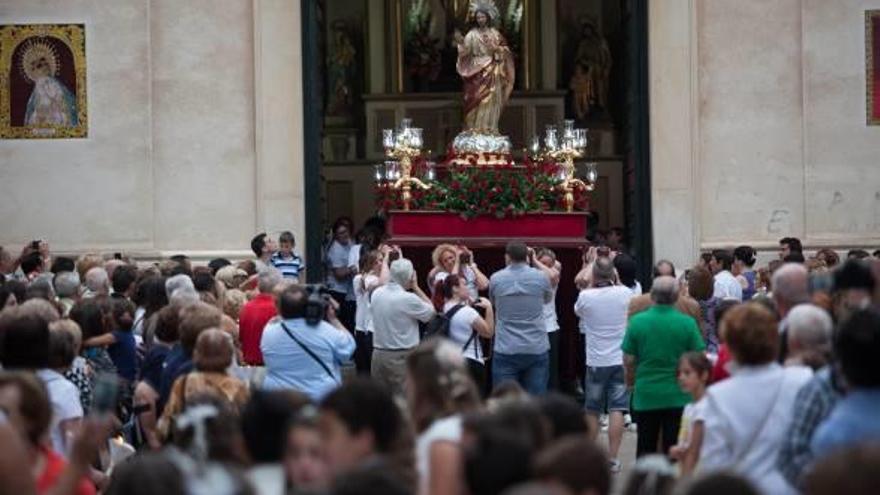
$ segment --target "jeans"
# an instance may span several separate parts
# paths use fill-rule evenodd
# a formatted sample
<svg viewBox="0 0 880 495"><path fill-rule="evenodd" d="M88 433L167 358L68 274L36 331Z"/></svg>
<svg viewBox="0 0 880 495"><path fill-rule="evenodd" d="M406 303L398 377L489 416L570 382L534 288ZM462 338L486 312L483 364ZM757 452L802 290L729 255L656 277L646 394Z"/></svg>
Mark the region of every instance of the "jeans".
<svg viewBox="0 0 880 495"><path fill-rule="evenodd" d="M492 382L494 387L506 381L515 381L529 393L533 395L544 395L547 390L549 375L549 352L534 355L524 354L509 355L496 352L493 357L492 370Z"/></svg>
<svg viewBox="0 0 880 495"><path fill-rule="evenodd" d="M556 330L556 331L548 333L549 345L550 345L549 364L549 378L548 389L553 390L559 390L560 386L559 379L559 350L560 330Z"/></svg>
<svg viewBox="0 0 880 495"><path fill-rule="evenodd" d="M598 415L606 412L625 412L629 410L629 395L624 382L624 369L622 365L602 367L587 367L585 382L585 409Z"/></svg>
<svg viewBox="0 0 880 495"><path fill-rule="evenodd" d="M647 454L657 453L667 455L671 447L676 444L678 435L683 408L669 408L652 410L634 411L634 419L638 426L637 447L637 458ZM658 452L658 442L662 450Z"/></svg>

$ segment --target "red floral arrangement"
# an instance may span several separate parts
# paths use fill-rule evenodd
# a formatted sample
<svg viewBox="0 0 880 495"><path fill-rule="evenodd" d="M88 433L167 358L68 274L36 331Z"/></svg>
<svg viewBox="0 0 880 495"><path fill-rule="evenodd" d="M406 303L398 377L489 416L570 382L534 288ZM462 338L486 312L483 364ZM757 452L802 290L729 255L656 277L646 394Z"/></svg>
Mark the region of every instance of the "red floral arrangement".
<svg viewBox="0 0 880 495"><path fill-rule="evenodd" d="M436 180L424 181L432 186L427 191L416 187L411 188L411 210L445 211L458 213L467 219L482 215L489 215L499 218L517 217L524 214L551 211L566 211L562 202L563 194L558 185L559 165L552 162L526 160L522 165L516 165L510 160L498 165L476 165L476 157L466 159L470 164L449 164L440 171ZM384 211L402 208L401 192L385 182L377 185L377 206ZM576 190L574 210L585 211L589 204L584 190ZM425 161L420 160L413 164L413 176L424 177ZM485 158L503 162L504 155Z"/></svg>

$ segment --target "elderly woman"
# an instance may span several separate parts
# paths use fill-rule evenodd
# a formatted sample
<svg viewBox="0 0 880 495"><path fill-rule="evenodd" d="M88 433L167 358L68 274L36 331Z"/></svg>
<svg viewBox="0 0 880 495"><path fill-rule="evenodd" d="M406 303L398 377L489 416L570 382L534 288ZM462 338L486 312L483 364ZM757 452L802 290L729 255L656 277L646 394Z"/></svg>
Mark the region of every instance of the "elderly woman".
<svg viewBox="0 0 880 495"><path fill-rule="evenodd" d="M803 367L782 367L775 362L779 348L778 323L771 311L759 304L749 303L731 308L721 322L722 333L733 357L734 367L731 377L710 387L705 394L705 435L698 470L731 470L751 480L763 493L781 494L795 493L776 466L778 451L789 426L794 399L798 391L811 377L811 370Z"/></svg>
<svg viewBox="0 0 880 495"><path fill-rule="evenodd" d="M159 429L166 437L171 421L187 407L187 402L205 395L215 396L240 408L248 399L249 391L246 383L228 374L226 370L233 363L234 345L230 336L220 329L209 329L200 333L197 339L193 355L194 366L196 371L180 376L174 383L166 406L159 422Z"/></svg>
<svg viewBox="0 0 880 495"><path fill-rule="evenodd" d="M454 274L464 279L468 287L471 301L477 301L479 297L479 291L488 290L489 280L479 269L473 258L473 253L465 246L454 246L450 244L440 244L433 250L432 257L433 267L428 276L428 285L433 293L437 283L442 281L449 275Z"/></svg>

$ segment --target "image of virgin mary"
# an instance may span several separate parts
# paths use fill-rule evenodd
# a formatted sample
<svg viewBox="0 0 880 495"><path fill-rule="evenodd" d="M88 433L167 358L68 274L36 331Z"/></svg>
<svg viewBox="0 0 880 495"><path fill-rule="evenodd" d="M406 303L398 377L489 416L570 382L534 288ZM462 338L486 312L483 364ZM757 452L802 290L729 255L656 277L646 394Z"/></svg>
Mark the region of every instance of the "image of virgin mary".
<svg viewBox="0 0 880 495"><path fill-rule="evenodd" d="M27 103L24 122L26 126L48 126L71 127L78 125L78 115L75 95L56 77L58 70L58 58L52 47L48 43L36 41L29 44L22 54L22 69L25 75L34 85L33 89Z"/></svg>

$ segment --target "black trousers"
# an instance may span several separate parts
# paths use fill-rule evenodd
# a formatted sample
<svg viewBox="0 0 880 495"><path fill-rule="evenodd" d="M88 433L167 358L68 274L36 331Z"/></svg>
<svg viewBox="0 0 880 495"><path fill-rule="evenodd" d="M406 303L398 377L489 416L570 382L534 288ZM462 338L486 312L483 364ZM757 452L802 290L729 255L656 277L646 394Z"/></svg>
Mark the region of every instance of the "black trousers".
<svg viewBox="0 0 880 495"><path fill-rule="evenodd" d="M488 376L486 366L472 359L465 359L471 379L472 377L482 398L486 398L489 392L488 388L487 377Z"/></svg>
<svg viewBox="0 0 880 495"><path fill-rule="evenodd" d="M676 444L678 435L683 408L671 408L669 409L662 409L638 411L634 411L633 415L638 428L637 439L637 457L649 454L656 453L667 455L670 448ZM658 444L662 450L658 451Z"/></svg>
<svg viewBox="0 0 880 495"><path fill-rule="evenodd" d="M354 355L355 366L358 374L368 376L371 374L371 363L373 348L373 334L369 332L355 331L354 335L356 343L356 349Z"/></svg>

